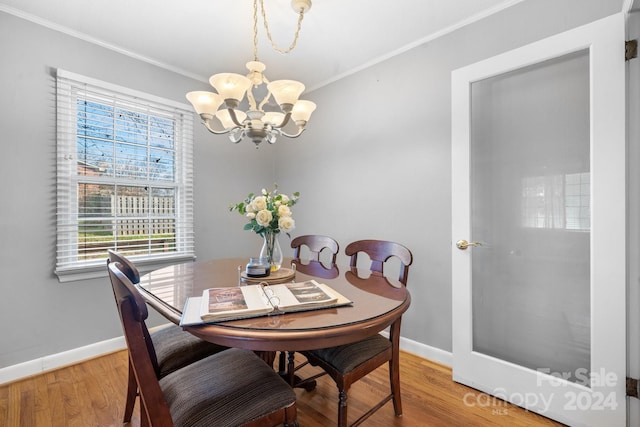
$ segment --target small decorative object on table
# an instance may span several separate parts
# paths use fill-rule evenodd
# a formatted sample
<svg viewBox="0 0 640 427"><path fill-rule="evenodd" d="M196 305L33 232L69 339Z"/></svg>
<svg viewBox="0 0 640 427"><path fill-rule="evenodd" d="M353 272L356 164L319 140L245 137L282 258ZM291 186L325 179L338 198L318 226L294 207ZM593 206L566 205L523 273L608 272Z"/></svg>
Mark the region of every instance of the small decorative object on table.
<svg viewBox="0 0 640 427"><path fill-rule="evenodd" d="M272 272L277 270L282 266L283 255L278 240L278 235L282 231L289 235L289 232L295 228L295 222L292 216L291 207L296 204L300 194L296 192L290 196L278 193L278 187L275 183L273 191L262 190L258 196L251 192L243 202L230 205L230 211L236 210L242 215L249 219L249 223L244 225L244 230L251 230L263 237L263 246L259 257L268 259Z"/></svg>
<svg viewBox="0 0 640 427"><path fill-rule="evenodd" d="M267 259L268 258L250 258L249 262L246 266L245 273L247 277L254 278L261 278L269 276L271 271L271 267Z"/></svg>

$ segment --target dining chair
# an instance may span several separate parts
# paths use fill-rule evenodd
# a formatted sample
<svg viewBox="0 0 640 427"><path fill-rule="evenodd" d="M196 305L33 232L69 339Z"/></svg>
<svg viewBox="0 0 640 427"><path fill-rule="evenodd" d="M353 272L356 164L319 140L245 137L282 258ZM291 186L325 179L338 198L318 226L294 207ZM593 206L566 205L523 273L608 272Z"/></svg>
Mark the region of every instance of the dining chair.
<svg viewBox="0 0 640 427"><path fill-rule="evenodd" d="M321 252L328 250L331 257L330 265L334 265L336 262L336 257L339 250L339 246L336 240L328 236L322 235L304 235L294 238L291 242L291 246L294 250L293 258L299 260L301 259L300 255L303 247L308 248L310 256L307 260L320 262Z"/></svg>
<svg viewBox="0 0 640 427"><path fill-rule="evenodd" d="M107 266L132 365L139 389L141 425L156 427L186 426L195 427L215 426L220 427L244 426L249 427L278 426L294 427L298 425L295 393L287 383L271 368L252 352L234 348L219 352L181 368L158 379L158 359L145 322L148 316L147 308L140 293L124 272L126 267L116 261Z"/></svg>
<svg viewBox="0 0 640 427"><path fill-rule="evenodd" d="M336 278L339 274L339 270L336 265L336 257L339 250L339 246L338 242L329 236L321 235L305 235L294 238L291 243L291 247L295 250L291 266L295 265L295 270L307 274L318 277L329 279ZM301 254L304 246L308 249L309 256L303 260ZM328 264L320 258L326 258L325 254L330 257Z"/></svg>
<svg viewBox="0 0 640 427"><path fill-rule="evenodd" d="M292 265L296 271L318 277L329 279L336 278L339 274L339 270L336 264L336 258L339 251L339 243L334 239L325 235L303 235L295 238L291 241L291 246L294 251ZM295 364L295 352L288 352L288 358L286 352L280 352L279 359L279 371L284 375L286 374L291 385L295 385L296 380L294 372L307 365L308 362L303 362L296 367ZM315 388L315 382L306 380L304 388L309 391ZM327 266L321 260L321 255L326 252L330 261ZM304 246L308 252L309 256L302 260L301 255L304 251Z"/></svg>
<svg viewBox="0 0 640 427"><path fill-rule="evenodd" d="M347 396L351 385L388 361L389 371L390 393L356 420L351 426L357 426L392 399L396 416L402 416L399 370L399 342L401 322L401 317L390 325L388 338L380 334L375 335L354 343L328 348L299 352L306 357L310 364L322 368L324 372L302 381L308 381L326 373L333 378L339 391L338 414L338 427L347 427ZM412 264L413 258L411 251L404 246L394 242L375 240L361 240L350 243L345 249L345 254L350 257L350 264L352 271L356 271L357 260L359 252L367 254L371 260L371 274L376 279L384 279L384 265L390 258L394 257L400 260L399 282L406 287L408 275L408 268ZM362 285L366 286L367 280L360 280ZM391 284L385 279L385 283Z"/></svg>
<svg viewBox="0 0 640 427"><path fill-rule="evenodd" d="M157 358L157 370L156 374L159 379L176 370L210 355L227 349L227 347L220 346L200 339L189 333L184 331L178 326L172 324L149 334L154 346ZM131 362L129 358L127 391L123 421L125 423L130 422L135 404L135 400L138 395L138 386ZM126 257L120 253L110 249L108 253L107 264L114 262L120 262L121 270L134 285L140 283L140 274L135 265Z"/></svg>

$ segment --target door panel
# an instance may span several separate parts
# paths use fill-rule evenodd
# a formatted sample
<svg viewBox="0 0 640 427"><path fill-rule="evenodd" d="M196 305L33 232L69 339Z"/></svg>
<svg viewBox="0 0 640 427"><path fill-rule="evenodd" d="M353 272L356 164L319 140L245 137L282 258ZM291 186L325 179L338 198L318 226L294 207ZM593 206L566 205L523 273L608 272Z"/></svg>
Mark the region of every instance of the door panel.
<svg viewBox="0 0 640 427"><path fill-rule="evenodd" d="M625 425L625 181L623 16L617 15L453 72L453 242L462 239L477 241L479 245L462 251L453 245L453 379L567 423L579 425Z"/></svg>

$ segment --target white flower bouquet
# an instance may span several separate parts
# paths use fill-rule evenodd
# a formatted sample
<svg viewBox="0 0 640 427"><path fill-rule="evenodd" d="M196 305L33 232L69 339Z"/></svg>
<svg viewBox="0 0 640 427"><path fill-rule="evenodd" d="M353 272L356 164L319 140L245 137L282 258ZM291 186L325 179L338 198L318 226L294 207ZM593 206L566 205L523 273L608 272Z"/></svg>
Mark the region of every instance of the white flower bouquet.
<svg viewBox="0 0 640 427"><path fill-rule="evenodd" d="M299 196L297 191L290 196L279 193L277 183L271 192L263 188L258 196L253 193L249 194L245 200L239 203L230 205L230 211L236 211L247 218L250 221L244 226L244 230L251 230L263 237L266 233L272 233L276 234L282 231L288 234L295 228L295 221L292 215L291 207L297 203Z"/></svg>

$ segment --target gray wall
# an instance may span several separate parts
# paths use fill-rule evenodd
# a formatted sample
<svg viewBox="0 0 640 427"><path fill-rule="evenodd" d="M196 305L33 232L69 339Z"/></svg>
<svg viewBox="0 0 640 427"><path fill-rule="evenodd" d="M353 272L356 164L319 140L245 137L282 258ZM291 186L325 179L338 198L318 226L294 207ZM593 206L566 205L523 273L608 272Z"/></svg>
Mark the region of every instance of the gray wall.
<svg viewBox="0 0 640 427"><path fill-rule="evenodd" d="M414 301L403 322L403 337L446 351L451 351L451 311L450 74L454 69L620 11L623 0L527 0L499 13L313 92L309 97L319 105L306 133L295 141L284 140L256 151L250 143L235 145L196 126L196 248L199 259L227 256L248 256L260 248L258 237L242 230L242 219L226 210L229 203L241 200L247 193L277 181L284 192L301 191L301 199L294 212L298 227L294 234L321 233L332 235L344 246L350 241L362 238L390 239L407 245L413 252L415 261L408 279ZM206 88L204 84L89 44L0 12L0 103L3 152L0 162L2 208L0 212L0 263L3 273L0 303L0 368L122 335L107 278L60 284L53 274L55 250L55 87L51 69L56 67L180 101L188 90ZM283 248L289 245L286 237L280 238Z"/></svg>

